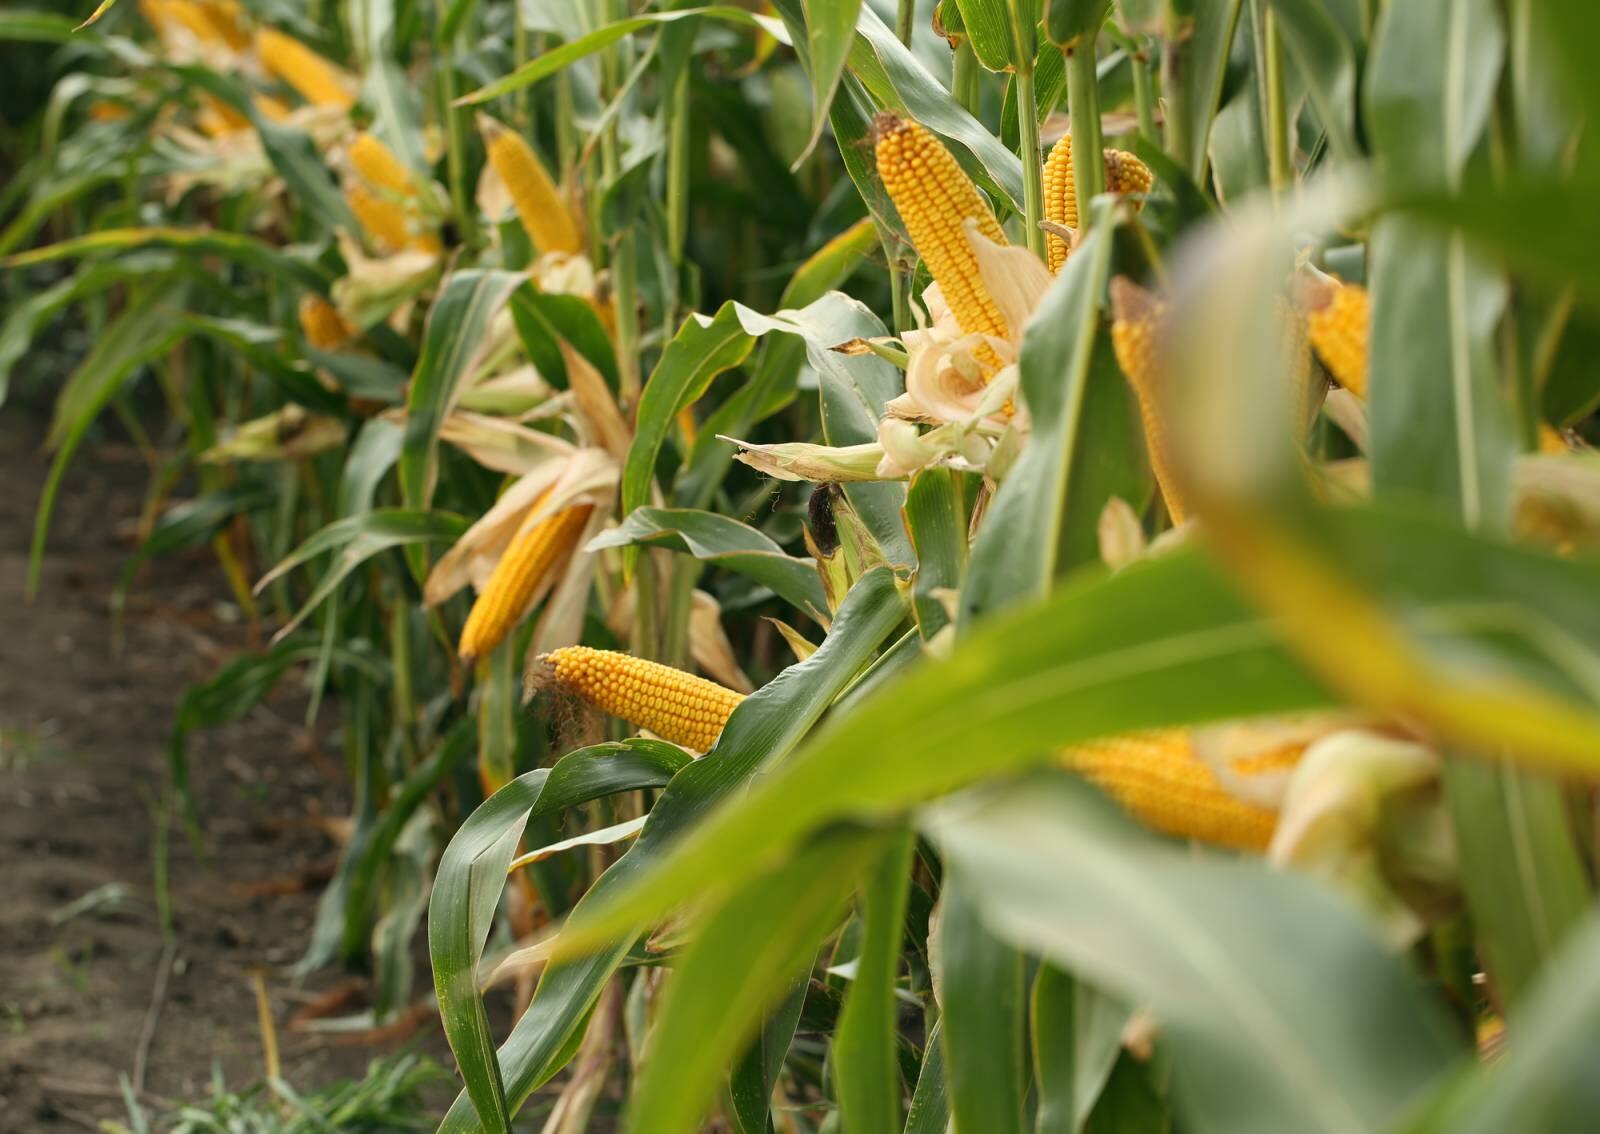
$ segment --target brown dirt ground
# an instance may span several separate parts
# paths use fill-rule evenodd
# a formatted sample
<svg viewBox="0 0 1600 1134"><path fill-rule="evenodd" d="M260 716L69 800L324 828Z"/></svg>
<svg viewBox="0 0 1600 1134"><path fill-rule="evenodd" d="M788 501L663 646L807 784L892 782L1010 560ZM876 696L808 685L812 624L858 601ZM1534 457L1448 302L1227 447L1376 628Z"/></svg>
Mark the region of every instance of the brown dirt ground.
<svg viewBox="0 0 1600 1134"><path fill-rule="evenodd" d="M170 882L175 930L173 957L157 1013L151 1006L164 951L152 886L156 804L164 787L169 726L183 685L207 677L247 640L209 551L173 557L148 568L128 600L124 647L114 651L107 597L128 553L148 474L128 446L105 445L79 455L66 480L35 601L23 600L27 548L46 461L39 455L40 420L9 411L0 422L0 867L0 1133L94 1129L97 1118L126 1118L117 1085L119 1073L133 1076L143 1040L146 1100L193 1100L206 1094L214 1063L236 1088L261 1078L264 1066L251 973L264 968L287 1081L302 1090L361 1073L375 1050L291 1029L290 1016L349 977L330 971L297 988L287 970L305 947L322 877L333 864L337 848L315 820L344 813L347 795L331 709L314 735L303 726L304 704L291 682L240 723L191 737L193 784L210 865L198 863L180 828L170 835ZM430 1018L421 1042L447 1067L449 1055ZM248 888L288 880L291 892L263 897ZM96 894L87 911L66 918L69 905Z"/></svg>

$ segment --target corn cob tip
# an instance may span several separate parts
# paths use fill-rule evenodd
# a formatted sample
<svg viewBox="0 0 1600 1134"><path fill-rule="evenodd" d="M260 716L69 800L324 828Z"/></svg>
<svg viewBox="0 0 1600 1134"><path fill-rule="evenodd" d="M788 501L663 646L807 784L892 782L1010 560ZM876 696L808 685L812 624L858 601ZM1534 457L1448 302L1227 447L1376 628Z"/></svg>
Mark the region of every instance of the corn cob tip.
<svg viewBox="0 0 1600 1134"><path fill-rule="evenodd" d="M870 139L874 147L885 136L907 129L908 125L907 121L892 111L884 110L875 114L872 120L870 131Z"/></svg>
<svg viewBox="0 0 1600 1134"><path fill-rule="evenodd" d="M1332 304L1337 293L1337 284L1320 276L1301 275L1296 281L1295 297L1298 304L1305 312L1310 313L1323 310Z"/></svg>

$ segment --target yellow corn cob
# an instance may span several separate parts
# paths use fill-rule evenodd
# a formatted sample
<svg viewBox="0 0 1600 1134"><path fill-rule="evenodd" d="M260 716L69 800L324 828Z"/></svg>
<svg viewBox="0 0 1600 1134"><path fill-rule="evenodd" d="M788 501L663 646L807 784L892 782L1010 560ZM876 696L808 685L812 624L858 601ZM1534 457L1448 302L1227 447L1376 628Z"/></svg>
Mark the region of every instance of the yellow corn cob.
<svg viewBox="0 0 1600 1134"><path fill-rule="evenodd" d="M695 751L705 752L714 744L743 695L718 684L674 668L621 653L576 646L555 650L541 658L552 669L555 685L603 711Z"/></svg>
<svg viewBox="0 0 1600 1134"><path fill-rule="evenodd" d="M124 120L130 117L132 113L131 109L124 104L104 99L97 99L88 106L88 117L95 122L111 122Z"/></svg>
<svg viewBox="0 0 1600 1134"><path fill-rule="evenodd" d="M414 197L416 188L409 170L384 142L369 132L362 132L349 144L348 155L355 172L371 187L401 197Z"/></svg>
<svg viewBox="0 0 1600 1134"><path fill-rule="evenodd" d="M412 242L407 213L402 204L378 195L359 182L351 181L345 188L346 201L365 233L381 251L399 251Z"/></svg>
<svg viewBox="0 0 1600 1134"><path fill-rule="evenodd" d="M1105 792L1145 825L1168 834L1246 850L1261 851L1270 843L1278 815L1273 810L1238 799L1224 790L1211 766L1193 752L1191 736L1186 730L1160 730L1110 737L1074 746L1062 752L1062 761Z"/></svg>
<svg viewBox="0 0 1600 1134"><path fill-rule="evenodd" d="M538 252L578 253L583 246L578 227L557 186L532 149L522 137L486 116L480 116L480 129L483 135L489 161L511 196L523 226Z"/></svg>
<svg viewBox="0 0 1600 1134"><path fill-rule="evenodd" d="M289 118L292 112L288 106L281 100L267 94L257 94L253 100L256 109L264 118L274 122L282 122Z"/></svg>
<svg viewBox="0 0 1600 1134"><path fill-rule="evenodd" d="M938 286L963 333L1008 337L1008 327L983 282L976 257L967 238L966 224L973 221L979 234L1000 245L1008 243L993 212L944 144L917 123L885 112L875 119L875 158L880 179L905 224L913 244ZM974 352L986 377L999 368L998 358L985 343Z"/></svg>
<svg viewBox="0 0 1600 1134"><path fill-rule="evenodd" d="M160 32L173 27L182 27L199 43L226 46L234 50L242 49L248 42L248 37L239 24L237 8L210 0L141 0L140 9L147 21Z"/></svg>
<svg viewBox="0 0 1600 1134"><path fill-rule="evenodd" d="M1120 275L1112 280L1110 291L1113 309L1112 340L1117 361L1139 400L1149 460L1173 523L1181 523L1191 510L1185 494L1176 476L1162 417L1160 402L1158 339L1165 314L1165 303Z"/></svg>
<svg viewBox="0 0 1600 1134"><path fill-rule="evenodd" d="M285 83L310 104L348 109L356 101L350 92L355 85L347 73L294 38L264 26L256 33L255 44L258 57L267 72Z"/></svg>
<svg viewBox="0 0 1600 1134"><path fill-rule="evenodd" d="M1070 135L1063 135L1052 148L1043 169L1044 216L1051 223L1075 230L1079 227ZM1153 183L1153 175L1148 166L1133 154L1108 148L1104 153L1106 190L1113 193L1141 195L1147 193ZM1056 234L1048 233L1047 240L1048 265L1053 273L1058 272L1070 253L1067 241ZM1135 201L1135 208L1143 208L1143 201Z"/></svg>
<svg viewBox="0 0 1600 1134"><path fill-rule="evenodd" d="M524 614L540 582L579 538L593 508L589 503L578 504L534 521L544 497L540 497L510 542L475 601L461 633L458 652L466 665L490 652L504 640Z"/></svg>
<svg viewBox="0 0 1600 1134"><path fill-rule="evenodd" d="M251 123L248 117L228 103L207 92L201 92L197 121L203 131L212 138L222 137L250 129Z"/></svg>
<svg viewBox="0 0 1600 1134"><path fill-rule="evenodd" d="M1307 311L1307 323L1311 345L1334 379L1341 386L1362 399L1368 397L1368 357L1370 302L1367 290L1358 285L1312 279L1301 284L1301 299Z"/></svg>
<svg viewBox="0 0 1600 1134"><path fill-rule="evenodd" d="M304 336L311 347L320 350L333 350L347 342L353 334L353 330L340 314L333 304L319 295L308 294L301 299L298 309L299 322Z"/></svg>

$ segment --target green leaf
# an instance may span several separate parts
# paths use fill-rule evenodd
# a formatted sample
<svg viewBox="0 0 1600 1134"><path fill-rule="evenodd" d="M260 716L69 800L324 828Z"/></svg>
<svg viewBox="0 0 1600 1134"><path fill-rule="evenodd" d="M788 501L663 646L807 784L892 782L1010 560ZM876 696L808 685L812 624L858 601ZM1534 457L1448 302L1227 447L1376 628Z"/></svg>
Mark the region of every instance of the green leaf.
<svg viewBox="0 0 1600 1134"><path fill-rule="evenodd" d="M452 273L428 313L421 353L407 394L405 443L399 464L399 477L404 503L410 508L425 509L430 505L436 479L438 431L455 399L461 380L468 374L483 349L490 322L524 280L524 275L507 271L471 269ZM413 570L420 568L421 559L413 560Z"/></svg>
<svg viewBox="0 0 1600 1134"><path fill-rule="evenodd" d="M652 1033L650 1049L631 1099L627 1129L637 1134L692 1134L711 1101L726 1066L757 1028L761 1012L775 1004L791 981L814 959L818 943L837 925L853 887L887 839L880 834L841 831L827 834L767 875L756 878L709 915L676 964ZM851 1126L864 1132L886 1129L880 1125Z"/></svg>
<svg viewBox="0 0 1600 1134"><path fill-rule="evenodd" d="M1077 984L1070 975L1050 964L1041 964L1033 980L1029 1015L1032 1032L1033 1075L1037 1097L1036 1134L1075 1134L1079 1128L1075 1092L1078 1069L1081 1064L1075 1045Z"/></svg>
<svg viewBox="0 0 1600 1134"><path fill-rule="evenodd" d="M278 639L290 633L338 588L339 584L362 563L387 549L430 542L450 543L460 538L469 525L467 520L455 514L438 511L429 512L405 509L378 509L335 520L314 534L264 576L257 584L258 591L283 574L327 552L337 552L332 563L300 608L278 632Z"/></svg>
<svg viewBox="0 0 1600 1134"><path fill-rule="evenodd" d="M570 920L561 946L574 954L631 926L645 925L708 886L735 884L751 859L777 852L839 816L883 815L988 776L1036 763L1066 743L1129 730L1325 705L1325 695L1275 646L1270 625L1251 612L1194 552L1175 552L1104 578L1066 586L1045 601L1015 607L984 622L943 661L923 660L877 690L736 801L704 817L694 832L627 887Z"/></svg>
<svg viewBox="0 0 1600 1134"><path fill-rule="evenodd" d="M866 883L862 915L864 926L854 975L834 1035L832 1058L841 1117L851 1134L894 1134L901 1129L901 1087L897 1057L897 1021L896 988L915 839L909 830L895 834L884 848Z"/></svg>
<svg viewBox="0 0 1600 1134"><path fill-rule="evenodd" d="M744 787L757 772L781 761L857 674L904 617L904 605L889 572L880 568L861 576L840 607L824 642L808 659L787 669L739 704L713 750L683 769L658 800L637 843L590 888L573 912L605 901L609 891L626 887L700 821L709 806ZM570 1042L603 987L632 945L634 935L624 932L606 940L604 951L580 958L552 958L530 1006L500 1051L499 1064L513 1109L559 1070L572 1055ZM451 928L461 919L465 900L460 881L452 883L452 906L440 906L438 894L446 872L442 863L430 925L445 938L433 946L436 982L447 972L456 990L448 1000L441 984L440 997L448 1032L455 1026L463 1041L451 1034L452 1046L465 1069L470 1057L476 1074L488 1082L485 1060L492 1046L479 1002L466 1000L476 955L466 944L479 951L493 917L493 904L503 885L504 866L482 899L490 904L468 929ZM440 1134L470 1134L479 1129L471 1100L460 1096L440 1127ZM508 862L516 836L510 833L504 861ZM722 887L708 887L700 896L707 897ZM473 1100L489 1089L480 1083ZM493 828L505 829L503 816ZM476 857L482 849L461 852Z"/></svg>
<svg viewBox="0 0 1600 1134"><path fill-rule="evenodd" d="M1010 69L1018 62L1014 57L1015 42L1009 0L955 0L966 37L979 61L988 70L1001 73ZM1031 23L1028 30L1031 39L1032 30ZM1024 63L1031 64L1031 56Z"/></svg>
<svg viewBox="0 0 1600 1134"><path fill-rule="evenodd" d="M812 117L811 130L805 147L794 163L795 169L808 157L820 137L854 41L855 29L863 0L804 0L806 34L808 49L807 67L812 89Z"/></svg>
<svg viewBox="0 0 1600 1134"><path fill-rule="evenodd" d="M1105 501L1088 492L1073 493L1074 467L1087 463L1095 449L1083 442L1083 412L1090 383L1115 391L1124 383L1100 331L1100 305L1109 269L1114 233L1104 205L1088 226L1088 234L1044 297L1025 330L1020 364L1022 392L1033 422L1029 443L998 491L975 541L967 581L960 598L965 618L990 613L1012 602L1044 596L1055 574L1066 523L1093 531Z"/></svg>
<svg viewBox="0 0 1600 1134"><path fill-rule="evenodd" d="M599 371L613 391L618 387L617 363L610 339L589 301L581 296L538 292L531 282L512 293L511 311L523 344L542 375L558 388L566 388L567 381L565 364L558 342L564 340Z"/></svg>
<svg viewBox="0 0 1600 1134"><path fill-rule="evenodd" d="M905 523L916 554L916 568L913 583L913 606L922 638L927 641L951 622L942 599L943 592L957 590L960 585L968 552L966 503L960 476L950 469L925 469L913 476L907 489L905 501Z"/></svg>
<svg viewBox="0 0 1600 1134"><path fill-rule="evenodd" d="M650 486L660 448L673 426L677 412L697 401L717 375L744 362L755 341L742 325L735 303L728 302L721 307L713 319L691 314L668 344L646 384L639 405L634 439L627 456L622 476L621 509L625 515L648 502Z"/></svg>
<svg viewBox="0 0 1600 1134"><path fill-rule="evenodd" d="M996 140L986 127L958 104L869 6L864 6L857 26L862 48L890 89L874 86L873 74L864 70L862 59L852 56L852 67L883 103L901 110L926 127L963 145L980 164L991 189L997 189L1013 212L1022 213L1023 178L1019 159Z"/></svg>
<svg viewBox="0 0 1600 1134"><path fill-rule="evenodd" d="M319 269L252 237L219 231L157 227L140 227L103 230L9 256L0 265L9 268L18 268L99 253L123 253L144 248L170 248L183 253L198 256L219 256L319 290L325 290L327 281Z"/></svg>
<svg viewBox="0 0 1600 1134"><path fill-rule="evenodd" d="M544 52L508 75L484 86L457 100L456 105L475 105L504 96L558 72L576 62L605 49L646 28L679 20L702 17L719 19L759 29L787 43L787 34L782 23L730 5L713 5L639 15L607 24L576 39Z"/></svg>
<svg viewBox="0 0 1600 1134"><path fill-rule="evenodd" d="M944 1062L944 1047L942 1039L942 1022L937 1019L927 1034L922 1065L904 1129L904 1134L947 1134L949 1126L949 1109Z"/></svg>
<svg viewBox="0 0 1600 1134"><path fill-rule="evenodd" d="M1165 50L1176 53L1178 63L1176 89L1163 92L1167 101L1168 151L1199 181L1204 182L1212 124L1219 108L1228 61L1242 0L1192 0L1173 9L1183 11L1178 39L1165 45Z"/></svg>
<svg viewBox="0 0 1600 1134"><path fill-rule="evenodd" d="M924 826L950 870L960 872L989 927L1014 943L1151 1007L1173 1045L1175 1084L1188 1127L1198 1131L1364 1131L1385 1128L1404 1114L1463 1053L1463 1044L1416 977L1381 945L1353 910L1306 881L1271 870L1258 861L1199 856L1138 829L1109 803L1063 773L1054 772L950 801L928 811Z"/></svg>
<svg viewBox="0 0 1600 1134"><path fill-rule="evenodd" d="M641 507L631 512L621 525L594 538L588 546L589 550L643 544L668 547L753 579L819 622L826 622L827 602L813 561L790 557L764 533L723 515L699 510Z"/></svg>
<svg viewBox="0 0 1600 1134"><path fill-rule="evenodd" d="M1334 17L1316 0L1269 0L1284 44L1305 82L1307 92L1326 133L1332 155L1342 161L1356 161L1362 155L1355 136L1356 90L1356 50Z"/></svg>
<svg viewBox="0 0 1600 1134"><path fill-rule="evenodd" d="M939 925L939 949L942 960L941 1026L954 1124L958 1131L981 1131L994 1134L1022 1134L1025 1126L1024 1097L1026 1092L1024 958L1019 950L992 935L981 919L977 889L991 884L991 879L955 871L947 859L941 894Z"/></svg>
<svg viewBox="0 0 1600 1134"><path fill-rule="evenodd" d="M36 589L54 504L67 468L90 426L119 390L123 381L140 366L164 353L180 335L172 326L185 298L187 285L180 280L161 280L136 296L104 330L67 380L57 398L44 447L56 451L36 511L28 568L27 592L30 596Z"/></svg>
<svg viewBox="0 0 1600 1134"><path fill-rule="evenodd" d="M429 906L429 946L443 1027L466 1084L466 1095L450 1113L461 1115L457 1128L475 1116L489 1129L507 1130L510 1112L478 983L478 967L522 832L530 819L553 814L579 804L621 791L665 786L690 760L681 749L658 741L632 740L586 747L566 755L551 768L531 771L510 782L470 815L452 839L440 861ZM451 1128L448 1116L442 1129Z"/></svg>
<svg viewBox="0 0 1600 1134"><path fill-rule="evenodd" d="M1045 25L1048 37L1052 43L1065 47L1072 45L1080 36L1088 36L1091 43L1107 19L1111 8L1111 0L1045 0Z"/></svg>
<svg viewBox="0 0 1600 1134"><path fill-rule="evenodd" d="M1591 914L1551 963L1528 999L1510 1016L1516 1039L1493 1059L1465 1071L1417 1121L1402 1128L1409 1134L1497 1134L1504 1131L1580 1131L1591 1125L1594 1108L1594 1069L1600 1054L1600 920Z"/></svg>

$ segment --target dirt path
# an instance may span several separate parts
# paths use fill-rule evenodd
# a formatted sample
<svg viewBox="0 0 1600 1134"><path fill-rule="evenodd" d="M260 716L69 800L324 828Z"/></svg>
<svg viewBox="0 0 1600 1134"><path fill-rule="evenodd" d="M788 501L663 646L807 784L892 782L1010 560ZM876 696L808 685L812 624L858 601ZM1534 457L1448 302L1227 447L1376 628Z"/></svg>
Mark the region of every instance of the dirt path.
<svg viewBox="0 0 1600 1134"><path fill-rule="evenodd" d="M37 453L38 422L10 410L0 418L0 863L0 1133L92 1129L98 1117L126 1118L116 1080L142 1066L145 1091L156 1100L189 1100L204 1094L215 1062L234 1087L260 1078L264 1067L251 974L262 966L281 1039L284 1078L301 1090L361 1072L373 1052L286 1029L289 1016L342 978L331 972L297 990L286 972L305 946L320 884L268 897L259 891L330 869L337 849L314 820L345 811L332 714L321 731L332 739L316 751L302 723L303 705L292 692L273 698L238 724L192 737L190 750L210 869L198 865L180 830L170 837L174 941L166 954L152 886L155 806L163 787L170 722L182 686L209 675L244 644L213 560L202 552L156 564L137 585L129 602L124 647L113 653L107 597L130 548L126 537L138 513L147 472L134 453L109 447L81 455L67 478L35 602L23 601L27 547L45 465ZM171 955L164 987L155 997L163 959ZM428 1047L443 1052L435 1029Z"/></svg>

